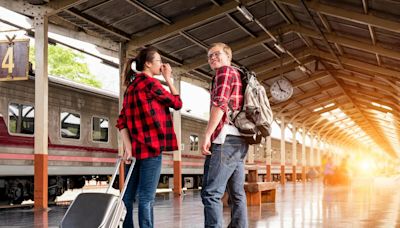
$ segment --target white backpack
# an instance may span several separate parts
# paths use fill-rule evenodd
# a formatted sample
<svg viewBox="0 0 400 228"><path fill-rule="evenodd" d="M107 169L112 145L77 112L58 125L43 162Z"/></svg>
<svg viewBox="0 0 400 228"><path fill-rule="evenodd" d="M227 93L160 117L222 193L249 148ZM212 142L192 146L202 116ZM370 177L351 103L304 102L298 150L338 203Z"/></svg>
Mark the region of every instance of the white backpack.
<svg viewBox="0 0 400 228"><path fill-rule="evenodd" d="M258 81L254 72L250 71L244 67L237 68L241 76L244 102L241 110L233 110L229 104L230 111L229 116L230 120L238 129L241 134L241 136L245 138L248 144L259 144L262 139L270 135L273 119L273 115L265 89Z"/></svg>

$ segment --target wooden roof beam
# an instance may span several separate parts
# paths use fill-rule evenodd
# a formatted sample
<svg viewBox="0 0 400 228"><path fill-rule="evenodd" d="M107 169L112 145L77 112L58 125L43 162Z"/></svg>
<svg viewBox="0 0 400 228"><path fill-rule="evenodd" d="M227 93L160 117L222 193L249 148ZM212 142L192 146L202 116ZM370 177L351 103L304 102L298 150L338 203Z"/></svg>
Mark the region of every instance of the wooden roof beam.
<svg viewBox="0 0 400 228"><path fill-rule="evenodd" d="M320 13L317 13L318 16L320 20L329 33L332 33L332 29L327 19L326 20L326 16ZM337 43L334 43L335 46L338 51L341 55L343 54L343 50L341 46ZM324 34L326 34L325 32Z"/></svg>
<svg viewBox="0 0 400 228"><path fill-rule="evenodd" d="M307 109L312 110L318 107L323 104L330 103L334 102L335 100L336 99L337 99L344 96L344 94L340 94L332 97L330 97L323 99L319 99L318 101L314 102L310 105L301 106L298 108L291 110L288 111L281 114L281 115L286 116L291 116L299 112L303 109ZM312 114L312 111L309 111L310 112L306 114L308 115L311 112Z"/></svg>
<svg viewBox="0 0 400 228"><path fill-rule="evenodd" d="M395 108L390 105L386 105L391 108L392 108L392 110L384 109L386 108L376 106L371 104L371 100L367 100L362 98L362 97L355 95L354 98L357 103L361 105L362 105L363 112L369 109L375 110L380 112L387 113L393 112L393 111Z"/></svg>
<svg viewBox="0 0 400 228"><path fill-rule="evenodd" d="M327 40L332 43L336 43L341 45L371 53L381 55L400 60L400 53L397 51L391 49L385 48L376 44L371 44L371 42L367 40L361 38L357 38L357 40L349 38L350 37L339 36L334 33L324 33ZM299 33L305 36L311 37L317 39L323 39L318 33L310 29L303 26L297 25L291 25L293 32Z"/></svg>
<svg viewBox="0 0 400 228"><path fill-rule="evenodd" d="M352 76L341 74L336 74L337 77L345 81L349 81L355 83L361 84L361 85L376 89L381 91L381 92L389 94L389 95L394 97L398 97L398 96L392 87L383 85L378 83L374 83L373 81L364 80L360 78Z"/></svg>
<svg viewBox="0 0 400 228"><path fill-rule="evenodd" d="M314 28L322 38L322 42L323 42L325 46L333 57L335 58L337 63L340 67L342 69L344 68L340 60L327 39L326 38L324 33L312 15L310 10L306 3L302 0L298 2L300 2L303 9L311 20L311 24L312 24Z"/></svg>
<svg viewBox="0 0 400 228"><path fill-rule="evenodd" d="M333 129L334 128L339 128L338 126L334 124L334 123L345 120L347 118L342 118L344 119L338 119L334 121L331 121L326 124L325 124L319 128L316 128L317 132L317 135L322 135L322 134L327 132ZM359 124L358 125L359 127Z"/></svg>
<svg viewBox="0 0 400 228"><path fill-rule="evenodd" d="M384 75L389 78L394 77L398 79L400 79L400 72L395 70L393 70L386 68L381 67L371 64L352 59L348 57L342 56L339 57L343 65L347 65L362 69L366 69L366 70L383 75ZM314 49L310 50L314 56L333 62L337 62L336 61L330 54L320 50Z"/></svg>
<svg viewBox="0 0 400 228"><path fill-rule="evenodd" d="M53 11L47 15L49 16L57 13L75 6L87 1L88 0L51 0L50 2L45 5L53 9Z"/></svg>
<svg viewBox="0 0 400 228"><path fill-rule="evenodd" d="M266 42L271 41L271 37L264 32L260 32L257 36L256 38L250 37L229 44L234 54L248 49L261 44L262 43ZM207 60L205 54L204 56L200 56L190 59L186 60L184 66L183 64L182 68L184 71L189 71L203 66L207 64ZM285 34L290 33L290 31L288 25L284 25L284 26L279 27L272 31L271 32L275 37L279 34Z"/></svg>
<svg viewBox="0 0 400 228"><path fill-rule="evenodd" d="M368 97L368 99L377 99L381 101L382 102L389 101L394 104L396 104L400 102L400 98L397 96L393 96L380 94L375 92L376 91L371 91L361 90L357 87L352 85L344 85L344 88L348 90L353 90L358 92L356 93L352 92L353 95Z"/></svg>
<svg viewBox="0 0 400 228"><path fill-rule="evenodd" d="M319 125L320 124L329 124L329 121L328 120L324 118L321 118L313 122L313 124L306 130L311 133L312 133L315 127Z"/></svg>
<svg viewBox="0 0 400 228"><path fill-rule="evenodd" d="M143 3L139 1L135 0L127 0L127 4L128 3L134 6L139 9L143 12L157 20L166 25L170 25L173 23L169 19L165 17Z"/></svg>
<svg viewBox="0 0 400 228"><path fill-rule="evenodd" d="M265 68L271 68L263 73L257 73L257 78L262 81L270 79L285 73L295 70L299 65L297 62L291 62L281 66L280 65L273 64L271 63L266 65ZM315 59L313 56L309 55L307 56L301 59L301 60L304 65L311 62L315 61Z"/></svg>
<svg viewBox="0 0 400 228"><path fill-rule="evenodd" d="M293 87L298 87L303 85L308 84L323 78L330 76L328 71L320 71L315 73L314 73L310 75L310 77L305 79L299 80L292 82Z"/></svg>
<svg viewBox="0 0 400 228"><path fill-rule="evenodd" d="M40 15L45 15L50 16L64 10L80 4L87 0L53 0L44 5L34 5L22 0L12 0L14 1L6 0L0 0L0 6L21 14L33 17Z"/></svg>
<svg viewBox="0 0 400 228"><path fill-rule="evenodd" d="M369 25L383 29L398 33L400 33L400 23L393 20L389 20L379 17L375 16L372 14L366 14L360 13L329 5L321 3L315 0L305 2L308 8L316 12L350 21L357 23L360 23L365 25ZM301 2L297 0L274 0L276 1L285 4L301 8Z"/></svg>
<svg viewBox="0 0 400 228"><path fill-rule="evenodd" d="M107 26L98 21L94 22L92 18L88 18L85 16L81 15L73 9L68 9L83 2L82 0L66 0L52 1L45 5L33 5L26 2L22 0L9 1L5 0L0 0L0 5L15 12L25 15L33 17L40 15L52 15L59 12L65 12L70 14L100 29L124 40L128 40L130 39L127 35L122 32L115 29Z"/></svg>
<svg viewBox="0 0 400 228"><path fill-rule="evenodd" d="M354 140L354 138L346 132L343 132L343 129L342 129L338 127L337 129L334 129L330 135L328 135L325 137L328 141L337 142L343 143L344 141L349 139L349 138ZM339 140L339 139L343 139L344 140Z"/></svg>
<svg viewBox="0 0 400 228"><path fill-rule="evenodd" d="M281 16L286 22L288 24L293 24L291 23L295 22L293 15L285 8L287 6L283 6L283 8L280 4L273 0L270 0L271 3L275 9Z"/></svg>
<svg viewBox="0 0 400 228"><path fill-rule="evenodd" d="M259 67L253 68L251 68L252 70L258 74L275 68L283 66L288 63L290 63L294 61L292 57L288 56L285 57L281 59L278 59L265 65ZM305 58L310 55L310 52L307 51L307 49L302 49L301 51L297 51L294 55L298 60L301 60ZM298 66L299 64L295 65Z"/></svg>
<svg viewBox="0 0 400 228"><path fill-rule="evenodd" d="M309 91L303 94L293 96L288 100L277 104L272 106L273 109L278 109L280 108L285 109L282 107L287 107L288 105L301 100L313 97L314 96L320 94L329 90L337 87L337 85L335 84L330 84L313 91Z"/></svg>
<svg viewBox="0 0 400 228"><path fill-rule="evenodd" d="M297 25L299 24L295 18L292 12L288 9L287 5L280 4L279 2L274 2L276 1L272 0L270 2L281 16L283 17L287 24L293 24ZM308 37L304 37L302 34L298 33L297 34L307 47L309 47L313 46L313 42Z"/></svg>
<svg viewBox="0 0 400 228"><path fill-rule="evenodd" d="M366 109L365 111L366 115L370 116L372 118L376 118L378 119L387 121L387 119L382 119L382 117L376 116L376 112L373 112L377 110L378 109L374 109L370 108L372 109ZM393 113L392 111L393 116L393 120L399 122L400 120L400 114L397 113L399 112L395 112ZM388 126L391 127L393 129L394 129L397 127L392 125L393 126ZM383 113L385 113L385 110L382 110ZM399 131L400 129L396 128L399 129L396 131Z"/></svg>
<svg viewBox="0 0 400 228"><path fill-rule="evenodd" d="M131 36L132 40L128 42L128 50L135 49L150 44L154 43L167 37L178 33L186 29L194 27L198 25L203 24L218 17L225 15L227 13L235 11L237 6L240 5L235 1L231 0L220 6L214 5L207 9L192 13L186 17L174 22L170 25L164 25L150 33L140 37ZM243 3L245 6L248 1L244 1Z"/></svg>
<svg viewBox="0 0 400 228"><path fill-rule="evenodd" d="M301 122L305 124L307 127L308 122L311 120L318 121L320 119L326 119L322 116L320 115L323 113L328 112L338 108L340 107L336 105L333 106L320 111L314 112L310 114L303 117L301 115L302 119L298 121ZM311 121L312 124L313 121Z"/></svg>
<svg viewBox="0 0 400 228"><path fill-rule="evenodd" d="M384 112L395 112L393 111L397 109L397 112L400 112L400 105L393 99L390 100L386 99L378 99L371 96L365 97L362 92L361 94L352 93L352 96L359 100L361 100L368 103L368 104L373 106L379 108L379 107L372 105L371 102L373 102L390 107L393 110L390 110L382 108L379 110L387 110ZM348 88L347 85L346 88Z"/></svg>
<svg viewBox="0 0 400 228"><path fill-rule="evenodd" d="M373 27L370 25L368 25L368 29L370 34L371 40L373 45L376 45L376 37ZM362 0L363 7L364 11L364 14L368 15L369 11L368 13L369 8L368 5L368 1L366 0ZM379 55L380 54L376 54L376 56L377 62L380 67L381 64L381 59Z"/></svg>
<svg viewBox="0 0 400 228"><path fill-rule="evenodd" d="M315 118L317 117L324 112L321 111L318 115L318 113L314 113L310 115L306 116L298 121L299 122L305 123L307 126L308 122L312 123L319 119L320 118ZM358 113L355 113L351 115L346 115L345 117L337 119L334 121L330 121L333 122L338 122L349 118L354 119L358 119L354 117ZM333 106L335 107L329 108L331 109L327 111L331 111L337 108L341 108L337 106ZM325 119L325 118L321 116L321 118ZM325 112L327 112L326 110Z"/></svg>
<svg viewBox="0 0 400 228"><path fill-rule="evenodd" d="M253 32L244 26L240 21L233 17L230 13L226 13L226 16L235 24L243 31L249 35L251 37L255 38L256 36Z"/></svg>
<svg viewBox="0 0 400 228"><path fill-rule="evenodd" d="M353 99L345 89L344 85L339 81L335 78L334 78L339 86L340 86L348 98L354 105L359 114L367 121L369 126L372 127L376 126L373 124L375 123L370 122L370 120L366 117L362 111L356 104ZM376 138L373 139L377 142L380 141L380 142L384 142L385 145L389 145L387 140L380 134L378 132L374 127L370 135L376 135ZM364 127L360 126L365 132ZM345 110L343 110L346 114Z"/></svg>
<svg viewBox="0 0 400 228"><path fill-rule="evenodd" d="M356 67L347 65L344 71L349 73L353 73L365 76L372 78L377 78L375 79L381 80L385 82L393 88L400 91L400 86L396 85L394 82L399 80L397 78L386 75L381 74L365 69L359 68L361 67Z"/></svg>
<svg viewBox="0 0 400 228"><path fill-rule="evenodd" d="M118 37L123 40L127 41L130 40L130 37L126 34L123 32L119 30L104 24L104 22L97 20L89 16L85 15L83 15L78 11L74 9L67 9L63 11L63 12L67 13L79 19L104 31L113 35L114 36Z"/></svg>

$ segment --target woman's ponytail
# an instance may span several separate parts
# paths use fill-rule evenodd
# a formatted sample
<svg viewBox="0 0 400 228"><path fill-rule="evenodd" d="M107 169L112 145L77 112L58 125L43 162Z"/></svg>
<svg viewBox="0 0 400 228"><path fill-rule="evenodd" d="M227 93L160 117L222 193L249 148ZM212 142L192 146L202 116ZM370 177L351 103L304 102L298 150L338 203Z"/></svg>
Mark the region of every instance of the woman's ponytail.
<svg viewBox="0 0 400 228"><path fill-rule="evenodd" d="M151 47L147 47L147 48L142 49L135 58L127 58L125 62L124 71L124 84L127 86L131 83L136 76L136 74L143 71L145 67L145 63L153 61L155 53L157 53L158 52L156 48Z"/></svg>
<svg viewBox="0 0 400 228"><path fill-rule="evenodd" d="M124 85L127 86L131 83L136 76L137 71L138 72L136 69L136 64L137 66L136 59L134 58L127 58L125 62L124 69Z"/></svg>

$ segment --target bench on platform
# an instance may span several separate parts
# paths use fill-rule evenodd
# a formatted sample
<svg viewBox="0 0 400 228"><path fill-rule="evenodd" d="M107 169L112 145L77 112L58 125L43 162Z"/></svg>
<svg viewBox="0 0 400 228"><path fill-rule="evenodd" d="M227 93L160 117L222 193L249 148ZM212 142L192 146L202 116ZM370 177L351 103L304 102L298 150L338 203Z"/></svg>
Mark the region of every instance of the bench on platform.
<svg viewBox="0 0 400 228"><path fill-rule="evenodd" d="M246 182L244 186L246 194L247 200L247 205L261 205L261 203L271 202L274 203L275 201L276 189L278 185L277 183L273 182L262 182L250 183Z"/></svg>
<svg viewBox="0 0 400 228"><path fill-rule="evenodd" d="M248 172L247 178L247 182L245 182L244 187L246 193L247 203L248 206L257 205L261 205L261 203L271 202L275 202L276 188L278 187L278 183L274 182L258 182L258 167L254 165L246 165L245 168ZM222 199L221 199L225 207L228 206L229 197L226 191Z"/></svg>
<svg viewBox="0 0 400 228"><path fill-rule="evenodd" d="M258 182L258 170L257 166L246 165L246 170L248 170L247 182L245 182L244 188L246 193L247 201L247 205L261 205L261 203L271 202L275 202L276 189L278 185L277 183L273 182Z"/></svg>

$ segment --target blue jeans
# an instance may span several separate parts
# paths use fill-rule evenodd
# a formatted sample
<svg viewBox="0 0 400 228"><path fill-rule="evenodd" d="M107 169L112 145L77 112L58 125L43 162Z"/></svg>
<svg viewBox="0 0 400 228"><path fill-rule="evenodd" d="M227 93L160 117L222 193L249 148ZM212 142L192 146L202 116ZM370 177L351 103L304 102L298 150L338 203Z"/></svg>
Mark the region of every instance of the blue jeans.
<svg viewBox="0 0 400 228"><path fill-rule="evenodd" d="M127 211L127 212L123 226L125 228L130 228L134 227L133 222L133 205L135 201L136 195L138 195L138 210L139 226L142 228L150 228L154 227L153 206L157 187L159 180L161 170L162 160L162 156L160 155L157 157L149 158L141 160L136 160L133 172L128 184L126 192L123 198ZM126 165L125 170L125 177L129 169L129 165Z"/></svg>
<svg viewBox="0 0 400 228"><path fill-rule="evenodd" d="M204 207L205 227L216 227L221 228L223 224L223 206L221 200L226 189L229 195L231 211L231 221L228 227L246 228L248 226L247 217L247 212L246 197L244 189L245 174L244 169L244 158L248 150L248 145L242 137L228 135L225 140L224 144L212 144L211 149L212 154L206 157L204 167L203 183L201 195Z"/></svg>

